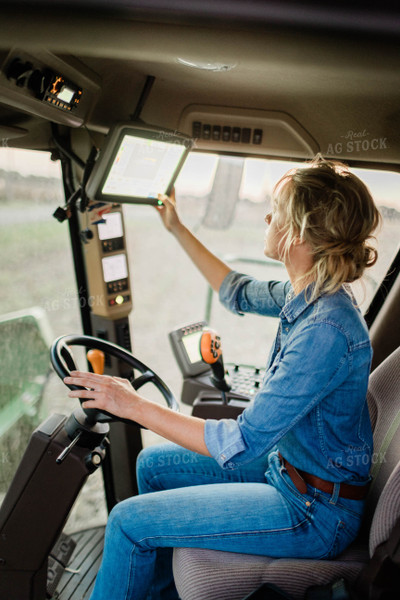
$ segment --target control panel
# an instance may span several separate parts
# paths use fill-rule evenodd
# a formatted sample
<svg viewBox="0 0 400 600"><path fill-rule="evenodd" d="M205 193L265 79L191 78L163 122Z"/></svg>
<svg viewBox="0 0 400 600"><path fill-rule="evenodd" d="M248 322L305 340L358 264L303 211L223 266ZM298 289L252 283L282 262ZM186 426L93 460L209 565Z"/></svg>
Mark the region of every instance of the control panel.
<svg viewBox="0 0 400 600"><path fill-rule="evenodd" d="M183 377L183 384L181 396L182 401L187 404L192 404L200 393L216 390L212 377L212 371L209 364L202 360L200 344L203 333L208 330L207 322L199 321L178 328L168 334L172 349ZM233 363L225 363L226 374L231 388L226 395L228 400L235 399L247 401L251 400L261 387L263 376L263 368Z"/></svg>
<svg viewBox="0 0 400 600"><path fill-rule="evenodd" d="M132 299L122 208L118 205L107 206L102 203L101 214L89 227L84 228L86 215L81 215L83 250L85 259L88 282L90 307L93 314L112 319L118 319L128 315L132 308Z"/></svg>
<svg viewBox="0 0 400 600"><path fill-rule="evenodd" d="M257 367L229 363L226 365L230 381L232 388L232 392L248 397L251 399L260 389L263 377L263 370Z"/></svg>
<svg viewBox="0 0 400 600"><path fill-rule="evenodd" d="M31 114L46 118L51 121L79 128L85 122L92 111L100 93L100 80L98 75L72 57L68 57L68 62L44 49L38 49L32 52L14 48L9 54L2 65L0 71L0 101L5 104L9 104Z"/></svg>
<svg viewBox="0 0 400 600"><path fill-rule="evenodd" d="M35 68L32 62L16 57L12 60L7 69L6 75L9 80L14 80L16 85L21 88L25 87L39 100L46 102L59 109L69 111L75 109L79 103L83 92L82 88L71 82L65 79L63 75L48 68Z"/></svg>
<svg viewBox="0 0 400 600"><path fill-rule="evenodd" d="M227 125L204 123L200 121L192 121L192 134L194 139L212 140L218 142L230 142L246 144L261 145L263 137L263 129L259 128L242 127Z"/></svg>

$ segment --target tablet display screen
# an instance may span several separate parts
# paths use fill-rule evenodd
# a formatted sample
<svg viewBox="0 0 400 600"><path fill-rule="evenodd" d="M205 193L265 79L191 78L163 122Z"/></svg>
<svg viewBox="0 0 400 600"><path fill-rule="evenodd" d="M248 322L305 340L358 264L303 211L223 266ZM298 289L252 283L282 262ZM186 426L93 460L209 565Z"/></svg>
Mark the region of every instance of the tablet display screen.
<svg viewBox="0 0 400 600"><path fill-rule="evenodd" d="M111 133L99 158L87 187L89 197L97 200L133 203L157 203L158 194L169 194L190 149L192 141L186 136L172 132L125 126L118 127Z"/></svg>

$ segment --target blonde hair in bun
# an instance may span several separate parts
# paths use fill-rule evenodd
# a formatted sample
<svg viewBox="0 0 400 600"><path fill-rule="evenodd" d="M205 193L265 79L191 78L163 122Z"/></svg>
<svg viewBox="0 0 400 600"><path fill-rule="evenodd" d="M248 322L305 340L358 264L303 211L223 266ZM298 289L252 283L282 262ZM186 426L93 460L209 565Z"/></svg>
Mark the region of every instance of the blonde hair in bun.
<svg viewBox="0 0 400 600"><path fill-rule="evenodd" d="M317 155L313 160L304 167L291 170L280 179L274 189L273 200L283 232L283 258L288 257L289 250L297 238L309 244L313 255L313 267L303 278L315 282L309 301L313 300L323 293L334 293L345 283L350 283L360 278L366 268L372 266L377 261L377 250L371 243L372 235L380 223L380 214L366 185L342 163L323 159L321 155Z"/></svg>

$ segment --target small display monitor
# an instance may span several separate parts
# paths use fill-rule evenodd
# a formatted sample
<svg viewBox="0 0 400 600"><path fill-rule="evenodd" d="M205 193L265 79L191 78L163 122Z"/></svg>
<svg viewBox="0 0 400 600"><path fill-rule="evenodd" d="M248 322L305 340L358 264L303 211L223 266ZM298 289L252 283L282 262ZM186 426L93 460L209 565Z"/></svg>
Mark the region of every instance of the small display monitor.
<svg viewBox="0 0 400 600"><path fill-rule="evenodd" d="M98 224L98 234L100 240L106 240L115 239L123 236L123 229L121 213L117 212L111 212L103 216L104 222Z"/></svg>
<svg viewBox="0 0 400 600"><path fill-rule="evenodd" d="M128 276L128 271L126 258L126 254L118 254L102 258L103 276L106 283L127 278Z"/></svg>
<svg viewBox="0 0 400 600"><path fill-rule="evenodd" d="M200 351L200 343L201 337L203 332L200 330L187 335L182 338L183 344L189 360L190 364L194 364L202 361L202 357Z"/></svg>
<svg viewBox="0 0 400 600"><path fill-rule="evenodd" d="M210 370L210 366L202 360L200 349L200 343L201 337L207 326L207 322L202 321L193 323L178 328L170 332L169 335L172 350L180 368L184 378L190 377L194 377Z"/></svg>
<svg viewBox="0 0 400 600"><path fill-rule="evenodd" d="M186 135L166 130L157 129L149 126L123 123L114 126L108 135L87 185L86 191L89 198L100 201L124 203L157 204L159 194L169 194L177 176L193 144L193 140Z"/></svg>

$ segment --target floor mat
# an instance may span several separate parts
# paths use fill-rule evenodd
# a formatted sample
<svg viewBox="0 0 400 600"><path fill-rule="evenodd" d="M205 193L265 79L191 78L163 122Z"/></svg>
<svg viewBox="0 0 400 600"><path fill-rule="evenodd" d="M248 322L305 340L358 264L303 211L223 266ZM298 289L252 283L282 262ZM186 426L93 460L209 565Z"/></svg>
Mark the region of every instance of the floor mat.
<svg viewBox="0 0 400 600"><path fill-rule="evenodd" d="M90 596L101 560L103 551L104 537L105 526L81 531L71 535L76 543L76 547L58 585L52 600L88 600Z"/></svg>

